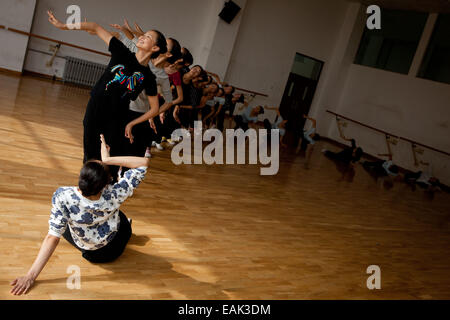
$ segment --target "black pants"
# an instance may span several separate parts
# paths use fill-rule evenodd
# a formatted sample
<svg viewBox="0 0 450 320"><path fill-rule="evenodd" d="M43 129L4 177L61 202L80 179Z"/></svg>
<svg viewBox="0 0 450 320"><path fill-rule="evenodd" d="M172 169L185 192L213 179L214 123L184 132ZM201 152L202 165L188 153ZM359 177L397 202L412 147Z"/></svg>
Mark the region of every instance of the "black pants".
<svg viewBox="0 0 450 320"><path fill-rule="evenodd" d="M193 128L194 126L194 111L198 111L194 109L192 109L180 108L179 114L179 118L183 127L185 128L189 128L189 127Z"/></svg>
<svg viewBox="0 0 450 320"><path fill-rule="evenodd" d="M181 128L181 125L175 120L173 116L174 108L172 108L167 111L166 112L166 116L164 122L165 129L164 136L167 138L171 138L171 136L174 130Z"/></svg>
<svg viewBox="0 0 450 320"><path fill-rule="evenodd" d="M154 118L154 121L157 132L155 133L153 129L151 131L151 140L154 141L159 144L162 140L162 137L170 138L172 132L171 127L175 125L171 122L176 120L173 119L173 115L174 114L170 115L170 111L168 112L166 111L164 122L162 123L159 115Z"/></svg>
<svg viewBox="0 0 450 320"><path fill-rule="evenodd" d="M344 150L340 152L335 152L329 151L327 150L324 155L333 160L339 161L346 164L349 164L352 160L351 153L349 157L349 152L346 150Z"/></svg>
<svg viewBox="0 0 450 320"><path fill-rule="evenodd" d="M201 111L202 120L206 118L212 111L215 111L215 107L207 106L206 106L202 108ZM205 125L208 126L210 125L212 120L212 116L206 120Z"/></svg>
<svg viewBox="0 0 450 320"><path fill-rule="evenodd" d="M419 172L409 172L405 173L404 178L406 181L410 180L414 180L414 181L418 179L419 179L420 175L421 175L422 171L417 171Z"/></svg>
<svg viewBox="0 0 450 320"><path fill-rule="evenodd" d="M224 122L226 109L223 105L217 116L216 125L218 130L223 131L224 127Z"/></svg>
<svg viewBox="0 0 450 320"><path fill-rule="evenodd" d="M382 165L383 165L384 161L374 161L372 162L366 161L363 163L363 167L367 170L371 171L377 175L380 176L386 176L387 174Z"/></svg>
<svg viewBox="0 0 450 320"><path fill-rule="evenodd" d="M150 145L153 129L152 130L148 121L145 121L138 124L133 127L132 132L134 138L134 142L130 146L130 155L141 157L145 155L146 148ZM129 110L129 117L128 121L131 121L143 115L144 113L137 112Z"/></svg>
<svg viewBox="0 0 450 320"><path fill-rule="evenodd" d="M247 122L244 122L244 120L242 116L238 115L237 114L234 118L234 119L236 123L235 129L241 128L241 129L245 131L248 130L249 127Z"/></svg>
<svg viewBox="0 0 450 320"><path fill-rule="evenodd" d="M100 111L100 106L91 98L88 103L83 121L83 150L84 154L83 159L83 164L89 160L101 160L100 141L100 134L106 134L102 131L105 131L103 124L104 119L99 115ZM111 141L106 141L109 143Z"/></svg>
<svg viewBox="0 0 450 320"><path fill-rule="evenodd" d="M100 134L104 135L106 142L111 147L110 156L122 156L131 154L130 150L131 146L129 139L125 137L125 129L128 118L128 108L118 105L111 108L110 112L106 112L102 100L96 101L91 97L88 104L83 122L84 129L83 140L84 157L83 155L83 163L89 160L101 160L100 144ZM115 166L110 166L110 174L116 182L119 167Z"/></svg>
<svg viewBox="0 0 450 320"><path fill-rule="evenodd" d="M63 236L66 240L76 248L82 252L82 256L87 260L94 263L103 263L110 262L118 258L123 252L131 236L132 232L131 226L126 216L119 210L120 223L118 231L112 240L108 244L101 248L96 250L85 250L78 247L75 243L70 232L69 227L67 227L65 232Z"/></svg>

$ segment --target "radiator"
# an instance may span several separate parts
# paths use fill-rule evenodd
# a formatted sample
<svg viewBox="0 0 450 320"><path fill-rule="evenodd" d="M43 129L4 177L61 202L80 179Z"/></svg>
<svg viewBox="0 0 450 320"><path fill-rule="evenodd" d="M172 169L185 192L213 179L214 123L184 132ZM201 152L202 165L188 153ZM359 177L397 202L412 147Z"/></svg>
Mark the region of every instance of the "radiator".
<svg viewBox="0 0 450 320"><path fill-rule="evenodd" d="M63 75L63 81L65 82L92 87L94 86L97 81L101 76L105 70L107 66L100 64L80 59L73 57L67 56Z"/></svg>

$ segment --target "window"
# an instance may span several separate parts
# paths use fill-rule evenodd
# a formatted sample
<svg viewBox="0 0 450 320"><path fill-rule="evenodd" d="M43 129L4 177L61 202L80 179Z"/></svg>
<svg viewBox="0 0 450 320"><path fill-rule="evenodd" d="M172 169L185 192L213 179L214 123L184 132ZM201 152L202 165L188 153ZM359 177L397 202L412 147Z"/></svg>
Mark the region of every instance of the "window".
<svg viewBox="0 0 450 320"><path fill-rule="evenodd" d="M420 77L450 84L450 14L441 14L438 18L426 52L420 69L418 75Z"/></svg>
<svg viewBox="0 0 450 320"><path fill-rule="evenodd" d="M355 59L355 63L367 66L405 74L408 74L413 59L427 19L428 13L405 11L391 10L381 9L381 29L376 29L370 30L365 28Z"/></svg>
<svg viewBox="0 0 450 320"><path fill-rule="evenodd" d="M296 54L292 68L291 72L299 75L309 79L316 80L318 79L321 71L322 66L322 62L304 55L297 53Z"/></svg>

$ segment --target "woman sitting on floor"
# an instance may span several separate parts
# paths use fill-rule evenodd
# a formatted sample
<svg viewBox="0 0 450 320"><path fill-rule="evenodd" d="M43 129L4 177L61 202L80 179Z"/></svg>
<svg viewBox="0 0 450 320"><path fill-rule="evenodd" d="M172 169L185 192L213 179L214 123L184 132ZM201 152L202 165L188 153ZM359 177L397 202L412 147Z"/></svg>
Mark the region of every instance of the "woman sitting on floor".
<svg viewBox="0 0 450 320"><path fill-rule="evenodd" d="M52 208L49 223L49 231L44 240L38 255L26 276L16 278L12 283L11 294L20 295L27 292L32 286L35 280L41 272L59 243L61 236L82 253L83 258L94 263L103 263L115 260L122 254L131 236L131 221L119 210L120 206L133 192L145 177L149 163L148 159L144 157L131 157L127 156L111 157L103 135L101 135L101 155L102 161L94 160L87 161L81 169L78 187L59 187L52 196ZM109 172L109 165L126 167L130 168L117 183L111 184L112 178Z"/></svg>

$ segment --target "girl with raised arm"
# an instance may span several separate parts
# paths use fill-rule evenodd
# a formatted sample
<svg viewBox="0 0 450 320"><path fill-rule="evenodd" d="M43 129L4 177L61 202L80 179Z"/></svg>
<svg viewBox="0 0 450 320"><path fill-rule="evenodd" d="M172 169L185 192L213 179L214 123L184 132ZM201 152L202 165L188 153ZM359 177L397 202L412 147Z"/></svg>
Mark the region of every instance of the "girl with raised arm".
<svg viewBox="0 0 450 320"><path fill-rule="evenodd" d="M144 89L148 97L150 109L145 115L139 118L140 122L148 120L159 113L159 105L155 77L148 67L149 61L166 52L166 41L164 37L159 31L151 30L142 35L136 45L138 49L136 53L133 53L108 31L93 22L82 22L78 25L71 25L63 24L55 18L52 12L48 11L49 21L56 27L63 30L76 29L83 30L96 35L106 43L111 54L111 58L107 68L92 90L83 122L84 126L84 162L93 159L100 159L100 146L98 136L102 132L111 145L112 155L129 155L130 142L133 143L133 137L131 132L132 126L136 124L136 119L132 125L126 123L129 105L131 100L135 100ZM111 168L115 177L116 168Z"/></svg>
<svg viewBox="0 0 450 320"><path fill-rule="evenodd" d="M113 261L122 254L132 233L130 221L119 209L121 205L133 192L145 177L149 163L148 159L144 157L111 157L103 135L100 135L101 148L100 152L102 161L92 160L85 163L80 172L78 187L72 186L58 188L52 196L52 207L49 222L49 231L42 244L37 257L26 275L15 279L12 283L11 294L19 295L28 291L50 258L62 237L79 250L84 258L93 263L101 263ZM125 172L123 177L116 184L111 184L112 179L109 169L111 165L132 168Z"/></svg>

